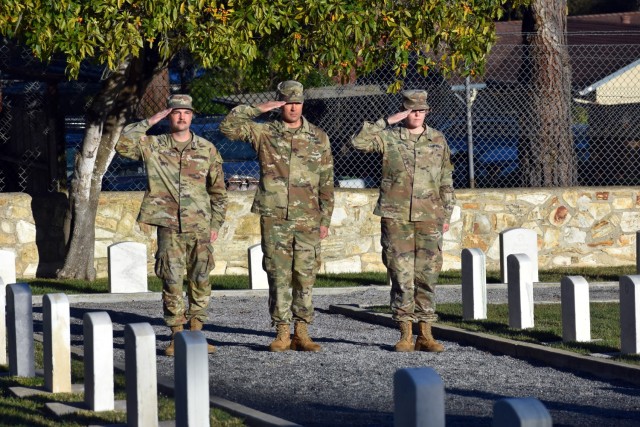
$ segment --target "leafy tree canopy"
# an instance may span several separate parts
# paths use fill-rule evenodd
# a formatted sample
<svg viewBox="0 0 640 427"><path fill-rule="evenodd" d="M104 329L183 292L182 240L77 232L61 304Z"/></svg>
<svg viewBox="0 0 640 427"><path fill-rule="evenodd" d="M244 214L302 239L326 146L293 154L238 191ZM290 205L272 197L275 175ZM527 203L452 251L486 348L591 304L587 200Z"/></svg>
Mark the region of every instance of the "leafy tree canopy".
<svg viewBox="0 0 640 427"><path fill-rule="evenodd" d="M138 56L145 45L155 48L166 62L180 50L188 50L204 68L221 66L243 69L260 57L268 57L270 65L278 73L296 77L311 74L312 70L322 69L328 76L348 79L354 71L363 74L374 70L387 61L393 61L397 80L389 90L400 90L411 53L418 54L417 68L422 74L435 67L447 74L475 75L483 72L488 51L495 39L494 22L502 16L505 0L384 0L373 2L365 0L243 0L3 0L0 12L0 35L23 42L31 49L35 57L45 61L58 52L67 56L69 78L77 77L81 61L90 59L113 70L129 55Z"/></svg>

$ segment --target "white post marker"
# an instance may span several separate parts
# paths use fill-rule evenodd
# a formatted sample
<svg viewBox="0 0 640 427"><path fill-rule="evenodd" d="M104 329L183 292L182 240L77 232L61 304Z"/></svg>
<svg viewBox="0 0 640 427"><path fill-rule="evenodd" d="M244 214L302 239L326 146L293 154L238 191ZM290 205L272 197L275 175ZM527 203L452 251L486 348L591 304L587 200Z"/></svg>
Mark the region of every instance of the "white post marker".
<svg viewBox="0 0 640 427"><path fill-rule="evenodd" d="M6 314L6 285L16 283L15 253L12 251L4 250L0 250L0 364L4 365L8 365L7 346L7 326L5 312Z"/></svg>
<svg viewBox="0 0 640 427"><path fill-rule="evenodd" d="M45 389L54 393L72 393L71 376L71 355L70 332L70 312L69 301L65 293L56 293L52 294L45 294L43 298L43 357Z"/></svg>
<svg viewBox="0 0 640 427"><path fill-rule="evenodd" d="M35 377L34 341L33 332L32 299L32 294L29 285L24 283L18 283L7 285L7 312L8 334L9 364L9 368L11 376L28 377Z"/></svg>
<svg viewBox="0 0 640 427"><path fill-rule="evenodd" d="M113 331L112 322L107 312L90 312L83 315L84 351L84 402L89 409L95 411L109 411L114 410L115 403L114 396L114 373L113 350Z"/></svg>
<svg viewBox="0 0 640 427"><path fill-rule="evenodd" d="M209 426L210 411L209 406L209 359L207 351L207 343L203 333L199 331L184 331L175 335L175 361L174 365L175 393L176 425L188 427L202 427Z"/></svg>
<svg viewBox="0 0 640 427"><path fill-rule="evenodd" d="M626 275L619 278L620 310L621 353L625 354L636 354L640 353L640 275Z"/></svg>
<svg viewBox="0 0 640 427"><path fill-rule="evenodd" d="M534 327L533 284L531 278L531 261L527 255L523 254L512 254L507 257L508 270L509 274L507 287L508 293L508 308L509 326L518 329L525 329Z"/></svg>
<svg viewBox="0 0 640 427"><path fill-rule="evenodd" d="M153 329L149 323L126 324L124 332L125 342L125 366L126 378L125 382L127 415L127 426L132 427L158 426L157 378L155 334Z"/></svg>
<svg viewBox="0 0 640 427"><path fill-rule="evenodd" d="M263 252L260 244L256 244L248 248L249 273L251 289L269 289L267 274L263 267Z"/></svg>
<svg viewBox="0 0 640 427"><path fill-rule="evenodd" d="M566 276L561 279L561 302L562 324L562 336L564 342L576 341L579 342L587 342L591 340L590 325L589 284L582 276Z"/></svg>
<svg viewBox="0 0 640 427"><path fill-rule="evenodd" d="M542 402L535 398L527 397L525 398L509 398L498 400L494 405L492 427L553 427L552 417Z"/></svg>
<svg viewBox="0 0 640 427"><path fill-rule="evenodd" d="M462 294L463 316L463 320L486 319L487 317L486 269L486 258L484 252L478 248L470 248L468 249L463 249L461 255L461 267L462 283L461 290Z"/></svg>
<svg viewBox="0 0 640 427"><path fill-rule="evenodd" d="M445 427L445 391L443 381L434 369L427 367L422 368L410 368L398 369L394 375L394 427L417 427L421 426L438 427Z"/></svg>

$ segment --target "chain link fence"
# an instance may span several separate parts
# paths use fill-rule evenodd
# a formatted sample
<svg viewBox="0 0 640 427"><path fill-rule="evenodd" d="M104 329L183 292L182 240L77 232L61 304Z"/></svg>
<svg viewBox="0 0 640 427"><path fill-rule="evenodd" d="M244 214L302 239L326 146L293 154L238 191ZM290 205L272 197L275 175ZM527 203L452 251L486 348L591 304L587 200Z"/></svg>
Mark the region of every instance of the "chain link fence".
<svg viewBox="0 0 640 427"><path fill-rule="evenodd" d="M526 187L527 169L523 161L527 134L536 123L530 110L531 87L522 81L522 73L531 67L528 47L516 44L499 44L494 47L484 77L471 79L445 78L434 71L425 77L410 71L403 89L427 89L431 113L427 117L427 124L443 132L451 149L455 169L454 180L456 188ZM571 66L571 119L562 130L571 134L577 186L640 185L640 123L637 119L640 105L640 44L585 44L568 46ZM92 74L98 78L75 82L43 78L46 73L26 79L11 73L11 64L26 54L0 45L2 108L0 112L0 191L19 191L28 192L57 191L67 186L72 178L75 153L80 149L84 130L83 116L97 89L100 69ZM349 141L361 128L364 121L373 121L397 112L400 107L400 94L386 94L386 87L396 79L391 67L384 67L350 85L339 85L317 78L305 90L304 116L326 131L330 137L334 159L336 187L377 188L381 176L379 155L362 153L351 148ZM251 190L257 185L259 173L256 154L248 144L229 141L219 132L219 123L229 109L238 104L255 104L275 99L272 82L262 91L232 93L216 80L227 74L182 65L179 70L172 69L152 88L134 120L142 120L163 108L168 93L187 92L193 96L197 112L192 128L194 132L214 143L223 155L225 179L230 190ZM147 184L144 165L116 156L103 180L103 190L143 190ZM150 130L156 133L167 132L167 125L162 123ZM267 120L278 113L271 112L258 120Z"/></svg>

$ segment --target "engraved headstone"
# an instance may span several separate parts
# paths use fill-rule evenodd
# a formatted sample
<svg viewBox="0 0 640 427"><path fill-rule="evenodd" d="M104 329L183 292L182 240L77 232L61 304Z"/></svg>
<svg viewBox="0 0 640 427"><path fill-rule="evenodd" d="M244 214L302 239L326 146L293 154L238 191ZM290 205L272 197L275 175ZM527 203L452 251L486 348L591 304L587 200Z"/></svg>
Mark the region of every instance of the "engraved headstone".
<svg viewBox="0 0 640 427"><path fill-rule="evenodd" d="M506 283L508 278L508 268L507 257L512 254L526 254L529 258L532 264L531 273L531 282L539 282L538 267L538 258L537 235L535 231L523 228L512 228L503 231L499 234L500 246L500 257L501 275L503 283Z"/></svg>
<svg viewBox="0 0 640 427"><path fill-rule="evenodd" d="M147 260L147 249L145 244L134 242L123 242L114 244L108 246L108 258L109 288L111 293L127 293L148 292Z"/></svg>

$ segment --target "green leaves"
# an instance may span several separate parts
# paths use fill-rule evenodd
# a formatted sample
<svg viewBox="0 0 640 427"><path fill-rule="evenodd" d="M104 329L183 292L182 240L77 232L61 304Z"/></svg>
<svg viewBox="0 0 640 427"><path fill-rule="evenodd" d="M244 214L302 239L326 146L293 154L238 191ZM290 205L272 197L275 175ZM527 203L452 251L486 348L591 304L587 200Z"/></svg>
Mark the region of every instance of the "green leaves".
<svg viewBox="0 0 640 427"><path fill-rule="evenodd" d="M274 69L285 70L295 76L320 68L328 75L345 79L374 70L386 59L392 58L398 79L389 89L400 91L411 55L417 56L418 72L438 67L443 73L469 74L482 72L488 52L495 39L494 19L501 16L505 0L383 0L372 3L368 0L223 0L60 0L52 1L30 0L4 0L0 15L0 34L27 44L39 59L46 60L57 51L67 55L69 77L77 77L81 61L91 59L114 69L129 55L137 55L145 45L156 47L165 61L181 49L187 48L202 65L209 67L220 65L245 68L261 56L268 59ZM274 49L283 54L272 55ZM528 0L515 0L519 4Z"/></svg>

